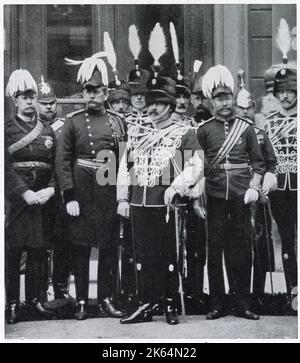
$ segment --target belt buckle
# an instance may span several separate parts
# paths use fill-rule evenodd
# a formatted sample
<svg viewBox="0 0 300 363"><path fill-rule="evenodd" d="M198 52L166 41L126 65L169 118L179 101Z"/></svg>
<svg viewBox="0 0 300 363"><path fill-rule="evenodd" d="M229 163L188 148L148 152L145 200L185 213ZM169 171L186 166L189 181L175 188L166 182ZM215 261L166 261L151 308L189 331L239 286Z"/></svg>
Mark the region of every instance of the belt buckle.
<svg viewBox="0 0 300 363"><path fill-rule="evenodd" d="M231 168L231 164L229 163L224 163L224 169L226 170L230 170Z"/></svg>

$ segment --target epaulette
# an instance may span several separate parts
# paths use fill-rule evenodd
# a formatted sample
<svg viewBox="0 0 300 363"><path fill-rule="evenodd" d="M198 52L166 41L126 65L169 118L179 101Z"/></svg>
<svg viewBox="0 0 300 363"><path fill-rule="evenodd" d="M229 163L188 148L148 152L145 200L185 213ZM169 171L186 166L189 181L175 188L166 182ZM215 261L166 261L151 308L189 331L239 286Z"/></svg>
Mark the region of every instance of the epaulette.
<svg viewBox="0 0 300 363"><path fill-rule="evenodd" d="M236 117L251 125L254 125L254 122L251 120L247 118L245 118L239 115L236 115Z"/></svg>
<svg viewBox="0 0 300 363"><path fill-rule="evenodd" d="M71 118L76 115L85 111L85 109L79 109L81 110L77 110L70 113L66 115L66 118Z"/></svg>
<svg viewBox="0 0 300 363"><path fill-rule="evenodd" d="M214 120L216 118L214 116L209 119L207 120L204 120L198 124L198 128L202 127L203 126L209 122Z"/></svg>

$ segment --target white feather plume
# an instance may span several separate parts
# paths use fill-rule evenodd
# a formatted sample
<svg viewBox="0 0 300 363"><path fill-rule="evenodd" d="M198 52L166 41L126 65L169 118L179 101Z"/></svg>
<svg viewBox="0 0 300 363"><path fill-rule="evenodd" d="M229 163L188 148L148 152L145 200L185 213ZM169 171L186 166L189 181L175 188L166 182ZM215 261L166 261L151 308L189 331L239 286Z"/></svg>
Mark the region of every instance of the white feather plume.
<svg viewBox="0 0 300 363"><path fill-rule="evenodd" d="M173 23L171 21L170 23L170 29L171 39L173 51L174 57L177 64L179 63L179 52L178 41L175 27Z"/></svg>
<svg viewBox="0 0 300 363"><path fill-rule="evenodd" d="M150 35L149 42L149 50L152 55L154 59L154 65L157 66L159 65L159 58L165 53L166 49L166 42L163 30L159 24L160 23L157 23L152 31Z"/></svg>
<svg viewBox="0 0 300 363"><path fill-rule="evenodd" d="M23 92L27 90L32 90L36 92L37 92L37 85L34 79L30 73L27 70L23 69L18 69L13 72L10 76L6 89L6 95L11 97L13 98L18 91Z"/></svg>
<svg viewBox="0 0 300 363"><path fill-rule="evenodd" d="M202 61L198 60L196 60L194 61L193 70L194 74L197 74L199 71L202 65Z"/></svg>
<svg viewBox="0 0 300 363"><path fill-rule="evenodd" d="M234 80L232 75L228 68L222 65L217 65L217 66L210 68L204 76L202 82L202 90L205 97L211 98L212 94L212 91L220 85L223 86L231 88L232 91L234 91Z"/></svg>
<svg viewBox="0 0 300 363"><path fill-rule="evenodd" d="M138 59L139 54L141 49L141 45L137 29L135 25L131 25L129 28L129 47L134 57L134 59Z"/></svg>
<svg viewBox="0 0 300 363"><path fill-rule="evenodd" d="M103 84L106 85L108 84L108 77L107 68L105 63L102 58L107 56L107 52L105 51L101 51L103 52L98 52L91 56L92 57L87 58L84 60L73 60L69 58L65 57L64 59L65 59L67 65L81 65L79 69L77 77L77 81L83 83L87 81L89 81L92 76L92 75L95 68L96 66L101 74Z"/></svg>
<svg viewBox="0 0 300 363"><path fill-rule="evenodd" d="M285 19L282 18L280 21L277 34L275 40L276 45L280 51L281 51L284 58L286 58L290 49L291 49L291 43L292 41L290 33L289 27Z"/></svg>
<svg viewBox="0 0 300 363"><path fill-rule="evenodd" d="M114 73L115 72L117 71L116 66L117 60L113 44L110 37L108 32L104 32L104 48L107 54L107 57L108 61L112 67Z"/></svg>

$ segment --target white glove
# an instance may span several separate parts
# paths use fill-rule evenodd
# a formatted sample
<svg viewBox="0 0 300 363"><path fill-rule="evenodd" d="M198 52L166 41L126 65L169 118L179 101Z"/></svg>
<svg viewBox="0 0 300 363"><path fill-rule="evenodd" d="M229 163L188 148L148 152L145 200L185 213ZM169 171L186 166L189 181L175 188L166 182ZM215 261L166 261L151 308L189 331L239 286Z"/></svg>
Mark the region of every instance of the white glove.
<svg viewBox="0 0 300 363"><path fill-rule="evenodd" d="M72 216L76 217L80 215L80 210L79 203L76 201L71 201L66 204L67 213L71 216Z"/></svg>
<svg viewBox="0 0 300 363"><path fill-rule="evenodd" d="M274 191L277 189L277 178L274 173L268 172L267 172L264 177L262 188L262 192L260 193L264 196L267 196L269 192Z"/></svg>
<svg viewBox="0 0 300 363"><path fill-rule="evenodd" d="M117 213L118 214L123 217L127 219L129 218L130 212L130 204L126 201L122 201L118 204Z"/></svg>
<svg viewBox="0 0 300 363"><path fill-rule="evenodd" d="M41 203L41 199L39 195L35 192L31 190L28 190L22 194L22 196L25 201L28 205L40 204Z"/></svg>
<svg viewBox="0 0 300 363"><path fill-rule="evenodd" d="M42 189L36 193L39 196L40 200L40 204L45 204L50 198L54 196L54 193L55 191L53 187L50 187Z"/></svg>
<svg viewBox="0 0 300 363"><path fill-rule="evenodd" d="M205 206L201 202L199 198L195 199L194 198L193 205L193 209L195 213L198 217L202 219L206 219L207 213Z"/></svg>
<svg viewBox="0 0 300 363"><path fill-rule="evenodd" d="M246 191L244 199L244 203L246 204L250 203L255 202L257 201L259 197L259 193L257 192L258 191L252 188L250 188Z"/></svg>
<svg viewBox="0 0 300 363"><path fill-rule="evenodd" d="M164 194L164 201L165 205L167 205L171 203L174 197L177 193L175 189L171 186L167 188Z"/></svg>

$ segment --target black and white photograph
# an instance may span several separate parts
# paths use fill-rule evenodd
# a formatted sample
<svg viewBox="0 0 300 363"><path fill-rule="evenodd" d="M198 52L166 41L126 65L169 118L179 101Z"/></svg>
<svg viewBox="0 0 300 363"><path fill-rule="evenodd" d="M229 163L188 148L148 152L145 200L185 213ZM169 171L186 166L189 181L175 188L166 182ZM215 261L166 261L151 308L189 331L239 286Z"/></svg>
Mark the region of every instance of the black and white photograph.
<svg viewBox="0 0 300 363"><path fill-rule="evenodd" d="M1 238L1 298L3 342L144 342L184 342L298 342L297 166L297 12L299 7L296 2L254 1L248 3L213 1L130 1L73 2L61 0L57 3L1 2L3 63L2 72L2 138L1 191L3 200ZM120 352L109 350L103 358L137 358L137 351ZM171 357L183 357L179 347ZM185 353L194 358L197 351L190 350Z"/></svg>

